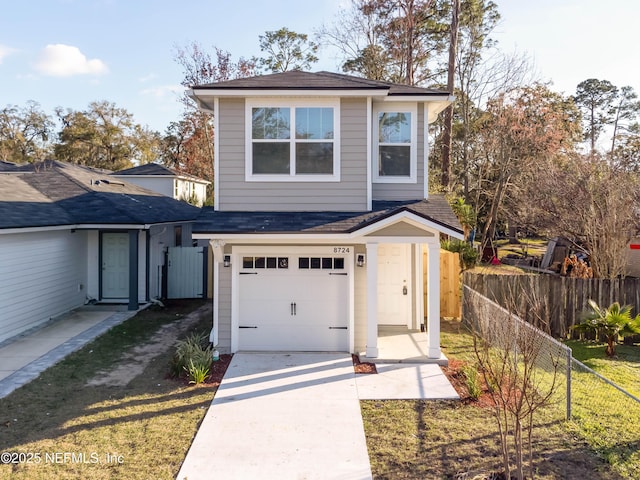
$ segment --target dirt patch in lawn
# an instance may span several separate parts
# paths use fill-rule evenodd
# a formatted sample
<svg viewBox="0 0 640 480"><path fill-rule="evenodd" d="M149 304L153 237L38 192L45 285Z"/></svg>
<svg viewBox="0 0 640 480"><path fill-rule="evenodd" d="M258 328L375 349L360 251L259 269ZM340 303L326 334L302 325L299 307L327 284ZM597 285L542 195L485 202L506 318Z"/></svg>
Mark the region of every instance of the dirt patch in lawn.
<svg viewBox="0 0 640 480"><path fill-rule="evenodd" d="M161 327L149 340L124 352L119 362L111 369L107 371L101 371L93 378L87 382L87 386L125 386L133 379L143 373L153 359L166 352L168 346L175 345L179 336L192 327L205 316L210 316L212 312L212 304L209 302L203 306L187 315Z"/></svg>

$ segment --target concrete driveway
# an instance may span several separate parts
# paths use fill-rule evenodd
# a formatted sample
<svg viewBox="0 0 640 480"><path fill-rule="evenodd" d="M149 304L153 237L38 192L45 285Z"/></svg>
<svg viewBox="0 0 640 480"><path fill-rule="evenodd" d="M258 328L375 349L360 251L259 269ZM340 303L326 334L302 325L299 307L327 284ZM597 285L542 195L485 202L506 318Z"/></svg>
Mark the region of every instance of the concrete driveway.
<svg viewBox="0 0 640 480"><path fill-rule="evenodd" d="M322 479L363 480L372 478L351 354L299 353L236 353L197 434L177 477L178 480L192 480L216 478L233 479Z"/></svg>

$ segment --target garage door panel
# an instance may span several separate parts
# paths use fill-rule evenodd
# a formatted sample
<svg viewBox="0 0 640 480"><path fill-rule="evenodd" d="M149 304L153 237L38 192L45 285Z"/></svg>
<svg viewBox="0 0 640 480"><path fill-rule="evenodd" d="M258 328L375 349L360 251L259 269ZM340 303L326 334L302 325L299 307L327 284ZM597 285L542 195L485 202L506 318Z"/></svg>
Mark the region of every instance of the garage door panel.
<svg viewBox="0 0 640 480"><path fill-rule="evenodd" d="M311 268L312 261L308 261L308 268L299 268L298 256L289 255L288 268L243 270L239 276L239 326L257 328L238 328L238 349L243 350L270 351L278 350L291 351L349 351L349 278L344 267L344 259L330 264L324 254L322 266L329 264L329 268Z"/></svg>
<svg viewBox="0 0 640 480"><path fill-rule="evenodd" d="M292 327L288 325L272 325L258 328L243 328L239 329L241 350L270 351L344 351L348 349L348 329L330 328L326 326L312 325L302 328Z"/></svg>

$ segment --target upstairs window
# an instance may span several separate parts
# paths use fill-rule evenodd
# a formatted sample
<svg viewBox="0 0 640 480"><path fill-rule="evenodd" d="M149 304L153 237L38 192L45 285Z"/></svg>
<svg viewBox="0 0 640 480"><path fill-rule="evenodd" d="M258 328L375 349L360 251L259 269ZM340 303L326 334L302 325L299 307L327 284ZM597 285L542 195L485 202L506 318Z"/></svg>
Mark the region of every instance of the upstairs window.
<svg viewBox="0 0 640 480"><path fill-rule="evenodd" d="M401 107L397 109L393 107L378 112L375 127L375 137L377 141L376 163L374 173L376 181L380 183L400 183L415 182L417 166L416 161L417 111Z"/></svg>
<svg viewBox="0 0 640 480"><path fill-rule="evenodd" d="M252 181L339 181L338 105L332 102L314 105L292 103L278 106L252 103L248 102L249 144L247 150L246 180Z"/></svg>

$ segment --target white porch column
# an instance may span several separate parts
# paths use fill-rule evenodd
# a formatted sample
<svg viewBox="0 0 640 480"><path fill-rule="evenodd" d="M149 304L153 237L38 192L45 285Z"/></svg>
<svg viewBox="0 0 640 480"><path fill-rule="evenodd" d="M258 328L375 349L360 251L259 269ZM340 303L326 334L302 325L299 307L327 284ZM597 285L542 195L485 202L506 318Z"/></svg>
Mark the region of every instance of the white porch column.
<svg viewBox="0 0 640 480"><path fill-rule="evenodd" d="M415 257L414 270L415 268L415 280L414 278L415 285L414 289L415 295L414 302L415 316L412 328L420 329L424 322L425 306L424 298L425 294L424 289L424 270L423 245L418 243L412 245Z"/></svg>
<svg viewBox="0 0 640 480"><path fill-rule="evenodd" d="M210 243L212 247L213 253L213 310L212 329L209 338L214 347L218 345L219 305L219 272L220 264L223 260L224 251L223 250L225 242L217 240L213 240Z"/></svg>
<svg viewBox="0 0 640 480"><path fill-rule="evenodd" d="M427 243L428 261L428 277L427 286L428 290L427 321L428 343L428 358L440 358L441 355L440 344L440 247L439 242Z"/></svg>
<svg viewBox="0 0 640 480"><path fill-rule="evenodd" d="M377 342L378 336L378 248L378 244L374 243L367 243L366 248L367 260L366 258L367 290L367 333L366 356L370 358L378 358L378 352Z"/></svg>

